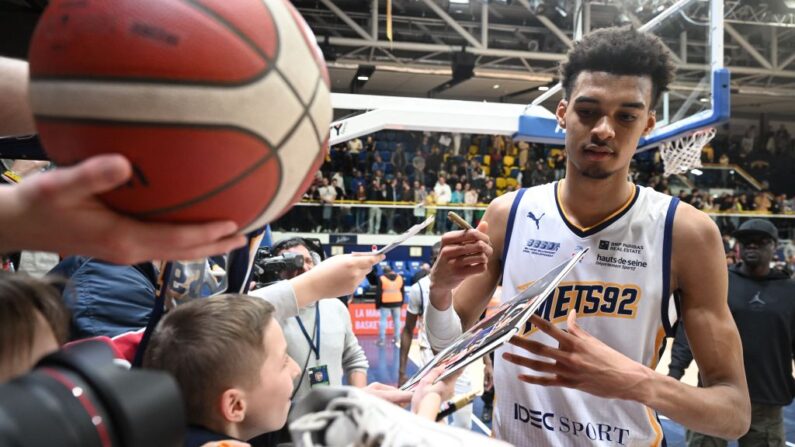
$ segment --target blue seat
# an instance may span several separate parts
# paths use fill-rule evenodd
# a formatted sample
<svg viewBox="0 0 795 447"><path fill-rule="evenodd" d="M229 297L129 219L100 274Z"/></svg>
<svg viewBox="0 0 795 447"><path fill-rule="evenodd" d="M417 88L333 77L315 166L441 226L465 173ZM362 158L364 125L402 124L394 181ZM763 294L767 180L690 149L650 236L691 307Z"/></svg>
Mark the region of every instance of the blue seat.
<svg viewBox="0 0 795 447"><path fill-rule="evenodd" d="M390 175L394 173L394 167L392 163L388 162L386 163L385 164L385 173L386 175Z"/></svg>

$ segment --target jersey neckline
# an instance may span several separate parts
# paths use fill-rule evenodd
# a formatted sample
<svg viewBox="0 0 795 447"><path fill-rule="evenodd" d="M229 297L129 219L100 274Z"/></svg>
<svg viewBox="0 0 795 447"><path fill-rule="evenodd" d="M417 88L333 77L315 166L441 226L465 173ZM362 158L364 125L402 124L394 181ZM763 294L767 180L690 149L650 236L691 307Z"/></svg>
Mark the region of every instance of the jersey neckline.
<svg viewBox="0 0 795 447"><path fill-rule="evenodd" d="M626 214L633 206L637 201L640 194L640 187L636 184L634 192L622 206L597 224L589 227L581 227L570 220L567 215L561 204L560 193L560 182L556 181L553 185L553 191L556 207L562 220L571 231L580 238L584 238L595 234L606 228Z"/></svg>

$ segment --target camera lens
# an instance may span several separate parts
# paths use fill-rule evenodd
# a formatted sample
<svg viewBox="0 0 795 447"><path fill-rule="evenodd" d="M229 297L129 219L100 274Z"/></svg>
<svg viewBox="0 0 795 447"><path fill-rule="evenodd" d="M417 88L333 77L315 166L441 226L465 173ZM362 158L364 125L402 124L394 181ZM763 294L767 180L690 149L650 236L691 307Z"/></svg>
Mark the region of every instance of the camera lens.
<svg viewBox="0 0 795 447"><path fill-rule="evenodd" d="M0 386L0 446L28 446L99 447L122 446L126 447L163 446L178 446L182 442L186 425L181 397L175 381L165 373L155 371L127 370L114 363L112 351L101 341L83 342L45 357L32 372Z"/></svg>

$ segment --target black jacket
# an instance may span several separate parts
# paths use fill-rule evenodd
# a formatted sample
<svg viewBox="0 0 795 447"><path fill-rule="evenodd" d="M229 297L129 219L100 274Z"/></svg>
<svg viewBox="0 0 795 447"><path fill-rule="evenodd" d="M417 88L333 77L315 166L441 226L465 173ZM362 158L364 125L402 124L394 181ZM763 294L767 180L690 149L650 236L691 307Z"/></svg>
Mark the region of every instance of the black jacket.
<svg viewBox="0 0 795 447"><path fill-rule="evenodd" d="M795 381L792 376L792 362L795 351L795 282L784 273L773 269L765 279L757 280L744 275L739 265L731 267L729 274L729 292L728 303L742 339L745 370L751 401L756 404L783 406L789 405L795 396ZM682 372L690 363L692 356L684 332L680 329L672 349L672 358L669 375L679 378Z"/></svg>

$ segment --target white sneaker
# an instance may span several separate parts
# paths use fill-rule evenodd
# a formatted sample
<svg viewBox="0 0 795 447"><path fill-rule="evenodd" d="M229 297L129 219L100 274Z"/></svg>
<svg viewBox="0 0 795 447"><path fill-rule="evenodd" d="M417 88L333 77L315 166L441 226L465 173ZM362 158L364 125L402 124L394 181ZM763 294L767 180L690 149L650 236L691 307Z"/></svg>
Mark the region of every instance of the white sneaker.
<svg viewBox="0 0 795 447"><path fill-rule="evenodd" d="M448 447L461 446L504 447L510 444L463 429L436 423L418 416L388 402L371 395L362 390L350 387L324 387L314 389L303 399L294 405L289 426L294 445L298 447L368 445L377 445L381 447L430 447L443 446Z"/></svg>

